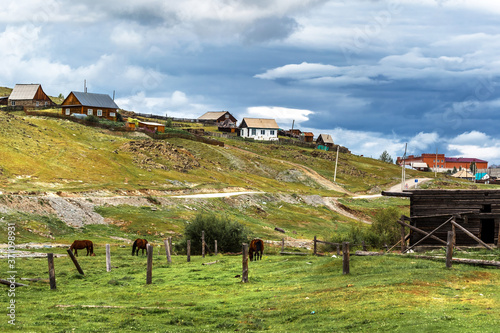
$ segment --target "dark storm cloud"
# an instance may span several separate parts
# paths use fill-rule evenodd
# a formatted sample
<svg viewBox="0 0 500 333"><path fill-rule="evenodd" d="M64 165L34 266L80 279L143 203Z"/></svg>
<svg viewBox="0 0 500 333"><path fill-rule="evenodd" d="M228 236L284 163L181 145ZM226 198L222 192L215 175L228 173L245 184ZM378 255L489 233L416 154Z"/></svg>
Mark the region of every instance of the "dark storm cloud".
<svg viewBox="0 0 500 333"><path fill-rule="evenodd" d="M291 35L299 26L297 22L293 18L287 17L268 17L255 20L247 30L242 33L243 40L248 43L257 43L284 39Z"/></svg>

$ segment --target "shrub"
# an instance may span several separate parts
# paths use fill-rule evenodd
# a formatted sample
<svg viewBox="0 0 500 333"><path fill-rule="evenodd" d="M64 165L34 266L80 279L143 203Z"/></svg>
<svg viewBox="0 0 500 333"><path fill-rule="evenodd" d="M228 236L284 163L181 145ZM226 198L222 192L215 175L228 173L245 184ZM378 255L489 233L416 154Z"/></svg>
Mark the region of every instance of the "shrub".
<svg viewBox="0 0 500 333"><path fill-rule="evenodd" d="M85 119L85 121L92 123L97 123L99 122L99 118L93 115L88 115Z"/></svg>
<svg viewBox="0 0 500 333"><path fill-rule="evenodd" d="M248 242L249 232L246 227L239 223L230 221L226 218L221 218L211 214L198 214L193 221L186 226L183 240L176 245L176 249L180 252L184 252L186 249L187 240L191 240L191 254L201 254L202 245L201 240L202 231L205 231L205 241L210 251L214 251L214 241L217 240L218 252L241 252L242 243Z"/></svg>

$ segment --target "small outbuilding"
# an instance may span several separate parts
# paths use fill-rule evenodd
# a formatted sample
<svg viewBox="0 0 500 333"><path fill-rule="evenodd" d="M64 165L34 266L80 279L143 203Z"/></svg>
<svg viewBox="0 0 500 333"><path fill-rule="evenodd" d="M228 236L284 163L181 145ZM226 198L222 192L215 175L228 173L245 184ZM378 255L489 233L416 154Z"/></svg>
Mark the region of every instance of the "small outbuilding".
<svg viewBox="0 0 500 333"><path fill-rule="evenodd" d="M334 144L334 142L332 138L329 134L320 134L317 139L316 142L317 145L325 146L331 148L333 148Z"/></svg>
<svg viewBox="0 0 500 333"><path fill-rule="evenodd" d="M62 107L62 114L69 116L75 113L84 114L88 116L95 116L99 118L104 118L110 120L116 121L119 107L109 95L83 92L72 91L66 98L61 105Z"/></svg>
<svg viewBox="0 0 500 333"><path fill-rule="evenodd" d="M13 107L18 106L22 106L25 110L28 108L35 108L55 106L56 105L43 90L40 84L16 84L9 97L8 98L8 105Z"/></svg>
<svg viewBox="0 0 500 333"><path fill-rule="evenodd" d="M141 128L149 130L149 131L165 133L165 125L163 124L153 122L149 122L139 121L138 123L138 127Z"/></svg>

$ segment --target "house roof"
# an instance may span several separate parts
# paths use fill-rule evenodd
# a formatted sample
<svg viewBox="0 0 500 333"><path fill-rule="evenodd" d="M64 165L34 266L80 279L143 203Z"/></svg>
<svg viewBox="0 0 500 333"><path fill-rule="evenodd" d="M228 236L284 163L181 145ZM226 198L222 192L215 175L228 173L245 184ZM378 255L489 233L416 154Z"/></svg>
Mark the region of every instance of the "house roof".
<svg viewBox="0 0 500 333"><path fill-rule="evenodd" d="M475 175L475 179L478 180L482 180L486 176L489 174L485 173L476 173Z"/></svg>
<svg viewBox="0 0 500 333"><path fill-rule="evenodd" d="M91 93L79 92L71 91L74 95L83 106L99 107L106 108L112 108L117 109L119 108L110 96L106 94L99 94Z"/></svg>
<svg viewBox="0 0 500 333"><path fill-rule="evenodd" d="M332 138L329 134L320 134L318 138L319 141L320 137L324 143L329 143L334 144L334 142Z"/></svg>
<svg viewBox="0 0 500 333"><path fill-rule="evenodd" d="M198 120L216 120L225 115L229 111L210 111L208 112L207 112L203 115L199 117L198 116Z"/></svg>
<svg viewBox="0 0 500 333"><path fill-rule="evenodd" d="M458 178L474 178L474 173L473 175L470 171L463 169L461 170L451 176Z"/></svg>
<svg viewBox="0 0 500 333"><path fill-rule="evenodd" d="M279 129L279 127L276 122L275 119L271 119L251 118L243 118L240 127L256 128L267 129Z"/></svg>
<svg viewBox="0 0 500 333"><path fill-rule="evenodd" d="M311 132L303 132L302 134L305 136L313 136L315 135Z"/></svg>
<svg viewBox="0 0 500 333"><path fill-rule="evenodd" d="M446 157L445 160L447 162L466 163L476 162L477 163L487 163L487 161L475 158L460 158Z"/></svg>
<svg viewBox="0 0 500 333"><path fill-rule="evenodd" d="M29 100L34 99L35 96L40 86L40 84L16 84L9 97L10 100Z"/></svg>
<svg viewBox="0 0 500 333"><path fill-rule="evenodd" d="M141 122L143 121L139 122L139 124L142 124L150 126L166 126L163 124L152 122Z"/></svg>

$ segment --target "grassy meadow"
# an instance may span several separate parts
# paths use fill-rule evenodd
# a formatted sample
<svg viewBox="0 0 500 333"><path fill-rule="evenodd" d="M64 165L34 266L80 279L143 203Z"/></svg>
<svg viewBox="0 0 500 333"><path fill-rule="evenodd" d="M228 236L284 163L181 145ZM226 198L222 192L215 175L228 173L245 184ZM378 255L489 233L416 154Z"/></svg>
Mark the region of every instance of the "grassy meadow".
<svg viewBox="0 0 500 333"><path fill-rule="evenodd" d="M496 332L500 323L500 270L456 264L447 270L444 263L391 255L380 257L365 257L351 256L350 275L342 275L342 259L329 256L281 256L274 254L277 249L267 249L262 261L249 263L249 283L241 283L241 256L193 256L188 264L185 256L173 256L172 264L168 264L162 247L159 256L154 248L152 285L146 285L146 257L132 257L130 247L111 246L111 272L106 272L103 246L96 248L97 257L78 257L85 275L79 275L69 257L54 258L57 290L49 290L47 259L16 259L17 278L43 278L35 282L19 281L30 285L16 288L16 326L10 326L5 318L0 323L0 331L45 332L147 332L254 332L258 331L279 332ZM2 304L7 304L9 299L5 291L2 295ZM64 249L43 249L62 254ZM3 259L0 263L2 271L8 270ZM210 266L201 264L218 261Z"/></svg>

